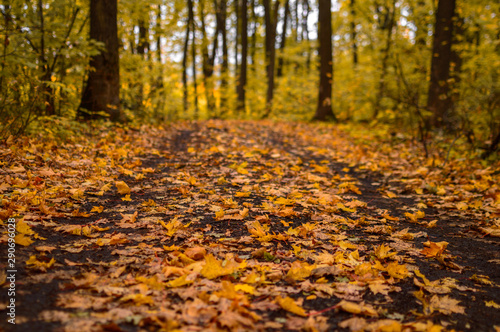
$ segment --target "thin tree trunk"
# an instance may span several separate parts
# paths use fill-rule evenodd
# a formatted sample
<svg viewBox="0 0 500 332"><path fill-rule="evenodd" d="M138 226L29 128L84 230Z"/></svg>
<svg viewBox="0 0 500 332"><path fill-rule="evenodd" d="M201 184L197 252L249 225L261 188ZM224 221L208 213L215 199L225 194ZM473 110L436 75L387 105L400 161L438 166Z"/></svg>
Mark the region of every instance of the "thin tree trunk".
<svg viewBox="0 0 500 332"><path fill-rule="evenodd" d="M239 47L240 25L240 18L239 16L240 10L239 6L240 0L233 0L235 17L235 30L236 28L235 34L234 55L234 63L235 61L234 73L236 81L236 86L237 88L238 80L238 76L237 78L239 67Z"/></svg>
<svg viewBox="0 0 500 332"><path fill-rule="evenodd" d="M44 107L43 111L45 115L55 115L55 109L54 92L51 86L49 85L51 81L52 73L49 69L48 60L47 62L45 47L45 21L44 17L43 4L42 0L38 0L37 5L37 9L39 17L40 23L40 49L39 60L41 65L42 71L41 78L40 78L43 88L44 98L45 102L42 107Z"/></svg>
<svg viewBox="0 0 500 332"><path fill-rule="evenodd" d="M208 51L208 45L207 30L205 22L205 0L200 0L199 5L199 10L201 26L202 40L202 47L201 45L202 53L203 83L205 86L205 97L207 101L208 112L214 111L215 107L215 103L213 86L212 81L212 76L214 69L214 63L215 53L217 49L217 40L219 33L219 25L217 20L215 31L213 47L212 52L212 57L209 56Z"/></svg>
<svg viewBox="0 0 500 332"><path fill-rule="evenodd" d="M350 7L350 16L351 22L350 20L351 35L352 51L352 55L353 67L356 68L358 64L358 47L356 37L357 39L356 27L356 23L355 21L356 17L355 4L355 0L351 0L349 5Z"/></svg>
<svg viewBox="0 0 500 332"><path fill-rule="evenodd" d="M450 77L450 66L452 54L453 32L453 18L455 15L456 0L439 0L438 7L436 13L436 19L434 32L429 90L428 97L427 107L432 114L432 125L437 128L447 127L447 129L452 129L450 120L453 110L453 102L449 94L450 90L450 86L448 81Z"/></svg>
<svg viewBox="0 0 500 332"><path fill-rule="evenodd" d="M229 70L229 58L228 54L227 33L226 25L227 17L227 5L226 0L221 0L220 7L221 26L222 46L222 52L221 79L220 88L221 92L220 107L220 112L219 116L223 116L227 110L227 101L226 94L228 91L228 87L227 78Z"/></svg>
<svg viewBox="0 0 500 332"><path fill-rule="evenodd" d="M195 120L198 117L199 113L198 95L197 90L196 66L196 29L195 25L194 18L193 0L188 0L188 10L189 20L191 24L191 33L192 39L191 37L192 67L192 71L194 92L194 116Z"/></svg>
<svg viewBox="0 0 500 332"><path fill-rule="evenodd" d="M266 32L265 41L266 63L266 70L268 82L266 97L266 109L263 117L268 117L272 110L272 105L274 90L275 52L276 50L275 45L276 25L277 17L279 6L279 1L277 0L274 3L274 9L271 8L270 0L263 0L264 7L265 11L265 34Z"/></svg>
<svg viewBox="0 0 500 332"><path fill-rule="evenodd" d="M241 62L239 79L238 90L238 97L237 110L244 112L245 110L245 95L247 76L247 66L248 44L248 28L247 5L247 0L242 0L241 9L241 41L242 47Z"/></svg>
<svg viewBox="0 0 500 332"><path fill-rule="evenodd" d="M303 11L302 32L302 40L306 41L307 48L306 65L306 69L309 70L310 68L311 58L311 54L312 52L310 38L309 36L308 19L310 11L310 8L308 0L303 0Z"/></svg>
<svg viewBox="0 0 500 332"><path fill-rule="evenodd" d="M331 11L331 0L319 0L319 17L318 32L319 46L320 68L320 77L318 103L316 113L313 120L326 121L336 120L332 107L333 66L333 57Z"/></svg>
<svg viewBox="0 0 500 332"><path fill-rule="evenodd" d="M188 93L187 70L187 62L189 42L191 23L191 21L189 17L188 18L186 26L186 32L185 36L183 52L182 69L183 92L183 102L184 114L186 114L188 110Z"/></svg>
<svg viewBox="0 0 500 332"><path fill-rule="evenodd" d="M386 79L388 68L388 63L392 41L392 37L393 29L395 24L396 8L396 0L393 0L392 7L391 9L387 8L388 12L388 21L384 25L387 30L386 43L383 52L382 64L377 93L374 105L374 111L373 118L377 118L380 111L381 103L382 98L384 98L386 90Z"/></svg>
<svg viewBox="0 0 500 332"><path fill-rule="evenodd" d="M287 0L285 4L285 10L283 22L283 29L280 42L280 49L278 61L277 72L277 77L281 77L283 76L284 56L284 52L286 41L287 26L289 14L290 14L289 4L289 0Z"/></svg>
<svg viewBox="0 0 500 332"><path fill-rule="evenodd" d="M255 2L259 0L250 0L251 2L252 18L253 22L253 26L251 40L251 48L250 55L252 67L251 67L254 72L255 72L256 68L256 54L257 34L258 18L256 13L255 6Z"/></svg>

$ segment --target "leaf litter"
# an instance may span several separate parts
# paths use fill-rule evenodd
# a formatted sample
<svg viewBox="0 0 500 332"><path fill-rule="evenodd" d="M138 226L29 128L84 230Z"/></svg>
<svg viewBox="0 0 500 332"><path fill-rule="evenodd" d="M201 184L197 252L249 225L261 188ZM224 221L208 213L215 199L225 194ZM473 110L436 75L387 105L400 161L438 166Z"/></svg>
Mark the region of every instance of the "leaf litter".
<svg viewBox="0 0 500 332"><path fill-rule="evenodd" d="M193 331L303 330L400 331L499 330L500 276L499 265L500 195L498 168L457 160L440 167L439 157L425 161L411 144L347 134L345 130L325 125L232 121L211 121L173 124L163 128L144 128L140 131L118 129L112 132L99 132L85 142L66 143L26 139L8 140L0 149L2 160L0 195L2 201L0 215L4 229L0 242L2 261L6 261L6 219L17 216L18 328L37 326L39 330L84 331L134 330ZM4 291L0 298L0 309L5 311L8 300ZM0 282L6 288L6 276L2 271Z"/></svg>

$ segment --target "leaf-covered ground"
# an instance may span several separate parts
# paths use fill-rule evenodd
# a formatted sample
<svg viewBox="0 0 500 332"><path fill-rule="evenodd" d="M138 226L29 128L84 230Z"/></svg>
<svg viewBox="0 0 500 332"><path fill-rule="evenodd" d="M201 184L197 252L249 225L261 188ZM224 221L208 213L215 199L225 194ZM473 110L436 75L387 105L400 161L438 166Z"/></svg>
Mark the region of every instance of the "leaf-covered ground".
<svg viewBox="0 0 500 332"><path fill-rule="evenodd" d="M51 140L9 139L0 149L1 164L0 185L2 232L0 240L1 329L21 331L276 331L293 330L316 331L500 331L500 167L451 158L422 159L420 149L399 136L380 138L346 133L330 125L213 121L167 125L163 128L136 130L115 129L72 144ZM7 226L7 218L17 216L16 254L16 326L7 323Z"/></svg>

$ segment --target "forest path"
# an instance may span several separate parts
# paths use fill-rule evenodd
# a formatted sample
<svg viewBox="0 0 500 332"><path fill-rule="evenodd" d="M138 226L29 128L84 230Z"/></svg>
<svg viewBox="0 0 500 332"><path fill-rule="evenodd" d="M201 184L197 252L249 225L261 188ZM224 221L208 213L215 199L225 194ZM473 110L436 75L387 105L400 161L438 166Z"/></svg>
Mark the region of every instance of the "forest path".
<svg viewBox="0 0 500 332"><path fill-rule="evenodd" d="M477 331L498 331L500 295L499 240L487 234L497 230L491 222L497 212L485 202L486 213L453 209L442 196L414 192L415 179L406 171L407 161L394 159L395 172L382 168L386 164L347 136L331 130L329 126L235 121L213 121L179 124L160 132L148 144L121 133L105 152L102 144L95 155L103 159L110 158L119 175L110 182L116 187L103 189L106 177L86 189L85 193L58 207L57 211L67 211L42 222L30 215L25 218L34 231L46 239L18 249L17 316L18 321L15 330L2 319L0 326L8 330L123 331L150 330L308 330L428 331L440 328ZM2 241L0 258L5 261L6 245ZM131 156L119 149L132 150L144 146ZM90 182L95 170L83 172ZM0 295L1 303L7 303L7 293Z"/></svg>

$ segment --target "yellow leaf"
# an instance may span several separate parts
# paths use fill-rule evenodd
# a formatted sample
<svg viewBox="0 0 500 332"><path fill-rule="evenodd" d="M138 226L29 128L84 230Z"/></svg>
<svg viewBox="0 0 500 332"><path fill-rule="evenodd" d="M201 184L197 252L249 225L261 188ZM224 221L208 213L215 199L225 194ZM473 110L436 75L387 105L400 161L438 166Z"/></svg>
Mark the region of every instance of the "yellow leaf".
<svg viewBox="0 0 500 332"><path fill-rule="evenodd" d="M449 297L450 296L439 297L435 294L430 300L430 306L431 310L440 312L446 315L451 315L449 314L456 313L465 314L465 308L458 305L459 301Z"/></svg>
<svg viewBox="0 0 500 332"><path fill-rule="evenodd" d="M123 181L116 181L115 184L118 190L118 193L123 194L121 195L130 194L131 191L128 185Z"/></svg>
<svg viewBox="0 0 500 332"><path fill-rule="evenodd" d="M36 255L32 255L26 262L26 264L31 267L40 268L38 269L45 270L53 266L55 262L55 259L53 258L48 262L43 262L39 261L36 259Z"/></svg>
<svg viewBox="0 0 500 332"><path fill-rule="evenodd" d="M175 245L174 245L167 247L168 246L163 246L164 250L169 251L175 251L180 249L180 247Z"/></svg>
<svg viewBox="0 0 500 332"><path fill-rule="evenodd" d="M387 258L389 258L397 254L396 252L390 253L388 252L392 250L393 249L389 247L382 244L375 249L375 253L374 251L376 257L383 260Z"/></svg>
<svg viewBox="0 0 500 332"><path fill-rule="evenodd" d="M191 284L195 281L191 280L187 280L188 275L186 274L187 275L183 275L167 283L167 286L172 288L185 286L186 285Z"/></svg>
<svg viewBox="0 0 500 332"><path fill-rule="evenodd" d="M347 312L349 312L355 314L360 314L368 316L378 317L378 313L377 312L373 307L366 305L362 304L358 304L353 302L342 300L337 306L341 309Z"/></svg>
<svg viewBox="0 0 500 332"><path fill-rule="evenodd" d="M275 204L282 205L291 205L295 204L295 200L291 199L287 199L282 197L278 197L274 202Z"/></svg>
<svg viewBox="0 0 500 332"><path fill-rule="evenodd" d="M498 309L500 309L500 304L495 303L492 299L491 301L485 301L485 305L488 307L492 307Z"/></svg>
<svg viewBox="0 0 500 332"><path fill-rule="evenodd" d="M27 246L28 246L34 242L34 241L29 238L30 237L23 235L25 234L19 233L21 234L17 234L14 239L15 239L15 243L20 245Z"/></svg>
<svg viewBox="0 0 500 332"><path fill-rule="evenodd" d="M275 301L279 304L281 308L285 310L300 316L304 317L308 316L305 310L297 304L295 302L292 298L288 297L283 298L280 296L278 296Z"/></svg>
<svg viewBox="0 0 500 332"><path fill-rule="evenodd" d="M428 246L421 251L422 255L423 254L428 258L435 257L442 254L446 248L448 244L448 243L443 241L438 243L428 241L424 243L424 246Z"/></svg>
<svg viewBox="0 0 500 332"><path fill-rule="evenodd" d="M291 267L286 276L286 278L293 279L291 280L299 281L303 280L311 275L313 269L316 268L316 265L310 265L306 262L302 262L297 261L293 262Z"/></svg>
<svg viewBox="0 0 500 332"><path fill-rule="evenodd" d="M91 213L92 212L102 213L104 208L103 206L95 206L91 209Z"/></svg>
<svg viewBox="0 0 500 332"><path fill-rule="evenodd" d="M464 202L460 202L455 205L458 210L464 211L468 209L468 204Z"/></svg>
<svg viewBox="0 0 500 332"><path fill-rule="evenodd" d="M255 294L255 288L253 286L242 284L237 284L239 285L235 285L235 290L238 291L242 291L244 292L252 295Z"/></svg>
<svg viewBox="0 0 500 332"><path fill-rule="evenodd" d="M128 195L125 195L125 197L122 197L121 200L124 201L131 201L131 199L130 194L126 194Z"/></svg>
<svg viewBox="0 0 500 332"><path fill-rule="evenodd" d="M387 190L386 192L385 190L385 196L392 199L393 198L397 197L397 195L396 194L392 192Z"/></svg>
<svg viewBox="0 0 500 332"><path fill-rule="evenodd" d="M138 293L136 294L130 294L123 297L119 300L122 302L132 301L133 302L137 305L141 305L146 304L154 305L154 300L149 296L143 295L142 293Z"/></svg>
<svg viewBox="0 0 500 332"><path fill-rule="evenodd" d="M122 218L121 222L126 222L135 223L136 219L138 215L138 213L137 211L133 213L135 214L121 214Z"/></svg>
<svg viewBox="0 0 500 332"><path fill-rule="evenodd" d="M228 275L246 267L246 262L238 263L233 260L225 261L224 265L219 261L211 254L205 257L205 264L200 272L204 277L210 279L214 279L220 276Z"/></svg>

